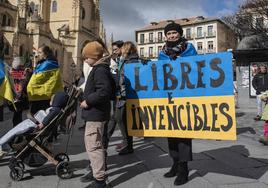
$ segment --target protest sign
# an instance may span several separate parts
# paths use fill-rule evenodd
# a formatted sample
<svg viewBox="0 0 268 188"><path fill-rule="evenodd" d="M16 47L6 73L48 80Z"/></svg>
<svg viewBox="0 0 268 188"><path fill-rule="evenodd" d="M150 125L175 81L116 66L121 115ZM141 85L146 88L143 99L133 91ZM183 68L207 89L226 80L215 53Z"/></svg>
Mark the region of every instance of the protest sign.
<svg viewBox="0 0 268 188"><path fill-rule="evenodd" d="M195 138L208 139L236 140L236 126L234 96L233 81L232 54L228 52L186 57L181 57L174 61L171 60L151 61L144 65L140 62L125 65L125 76L127 95L127 123L129 135L136 136L165 137Z"/></svg>

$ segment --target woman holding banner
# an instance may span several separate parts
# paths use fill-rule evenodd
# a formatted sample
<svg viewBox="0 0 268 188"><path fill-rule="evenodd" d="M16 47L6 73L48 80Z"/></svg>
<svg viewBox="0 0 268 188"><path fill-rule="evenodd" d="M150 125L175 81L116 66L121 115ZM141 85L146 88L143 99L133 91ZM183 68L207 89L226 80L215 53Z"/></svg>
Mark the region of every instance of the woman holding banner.
<svg viewBox="0 0 268 188"><path fill-rule="evenodd" d="M173 164L169 172L165 173L164 177L168 178L177 176L174 182L174 185L180 185L185 184L188 180L188 176L189 172L188 167L188 161L192 161L192 144L191 139L183 138L168 138L168 143L169 151L170 155L173 160ZM162 50L159 55L159 60L175 60L180 57L187 56L192 56L197 54L196 50L191 43L188 43L186 39L182 36L183 32L182 28L178 23L172 22L167 25L164 29L164 33L167 40Z"/></svg>
<svg viewBox="0 0 268 188"><path fill-rule="evenodd" d="M119 91L117 95L116 108L116 118L123 137L123 145L118 151L119 155L124 155L128 154L133 153L133 137L128 135L127 127L126 110L126 85L124 74L124 67L126 64L133 63L137 63L139 58L137 51L137 49L134 43L130 41L125 41L121 49L122 53L122 54L120 58L118 69Z"/></svg>

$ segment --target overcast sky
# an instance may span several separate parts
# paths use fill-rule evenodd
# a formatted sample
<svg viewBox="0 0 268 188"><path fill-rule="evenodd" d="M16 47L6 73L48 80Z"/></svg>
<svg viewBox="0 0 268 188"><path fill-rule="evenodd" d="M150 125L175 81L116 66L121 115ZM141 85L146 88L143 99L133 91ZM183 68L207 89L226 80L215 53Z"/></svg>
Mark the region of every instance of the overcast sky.
<svg viewBox="0 0 268 188"><path fill-rule="evenodd" d="M113 33L114 40L135 40L135 30L136 30L150 24L150 22L171 19L177 19L187 17L201 16L210 17L219 17L230 14L236 11L240 3L246 0L101 0L101 15L104 22L104 26L106 29L107 41L110 42L111 33Z"/></svg>

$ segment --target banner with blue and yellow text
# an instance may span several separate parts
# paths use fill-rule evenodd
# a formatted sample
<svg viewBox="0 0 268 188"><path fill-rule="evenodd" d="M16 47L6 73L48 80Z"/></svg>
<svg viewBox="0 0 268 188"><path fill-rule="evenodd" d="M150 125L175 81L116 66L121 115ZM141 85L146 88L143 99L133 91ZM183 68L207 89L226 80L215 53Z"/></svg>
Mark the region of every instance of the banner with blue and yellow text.
<svg viewBox="0 0 268 188"><path fill-rule="evenodd" d="M125 78L127 93L127 123L129 135L136 136L163 137L197 138L208 139L236 140L236 124L234 98L233 79L232 54L228 52L220 53L185 57L181 57L174 61L170 60L151 61L144 65L140 62L125 65Z"/></svg>

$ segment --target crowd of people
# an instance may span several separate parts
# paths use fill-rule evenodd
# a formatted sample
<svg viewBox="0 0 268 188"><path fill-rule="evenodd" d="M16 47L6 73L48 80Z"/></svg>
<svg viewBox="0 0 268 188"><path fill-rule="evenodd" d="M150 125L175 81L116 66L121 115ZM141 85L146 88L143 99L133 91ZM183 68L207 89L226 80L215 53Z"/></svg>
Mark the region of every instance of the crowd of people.
<svg viewBox="0 0 268 188"><path fill-rule="evenodd" d="M117 41L112 44L112 49L113 53L110 55L105 55L106 49L101 43L95 41L87 44L82 51L82 55L84 59L84 63L88 64L92 68L86 79L83 102L79 105L82 109L82 116L85 121L85 143L90 163L91 169L80 180L84 182L95 180L89 187L101 188L106 186L105 180L107 167L106 160L106 151L109 140L112 135L116 125L118 125L122 136L122 142L115 147L119 155L126 155L134 152L133 147L133 137L128 135L126 117L126 89L124 73L124 68L126 64L133 63L140 63L139 58L135 44L130 41ZM191 139L179 138L168 138L168 144L170 155L173 161L171 168L168 172L163 175L167 178L176 177L173 185L180 185L185 184L188 180L188 161L192 161L192 144ZM188 56L198 54L192 44L187 42L183 35L182 27L178 24L174 23L170 23L165 28L165 33L167 40L165 45L159 56L159 60L174 60L179 57ZM111 97L111 93L116 95Z"/></svg>
<svg viewBox="0 0 268 188"><path fill-rule="evenodd" d="M84 130L84 137L85 147L89 160L89 167L87 172L81 179L82 182L89 182L94 181L87 187L94 188L104 188L106 185L107 171L107 148L111 137L117 124L122 136L122 142L115 147L119 155L125 155L133 153L133 137L129 135L127 129L126 106L126 86L124 74L124 68L126 64L133 63L141 63L135 44L130 41L123 42L119 40L112 43L112 54L109 53L104 43L99 40L95 40L87 43L83 49L81 55L83 59L83 84L78 87L84 92L79 106L82 110L82 118L85 122L81 129ZM59 65L49 46L41 46L38 50L37 56L33 58L34 63L32 67L24 67L22 61L21 57L14 58L10 71L11 82L14 86L15 96L14 104L9 104L10 110L14 112L13 121L13 128L7 134L0 139L0 157L3 157L6 152L3 146L15 135L19 133L23 133L31 128L37 129L41 129L48 124L48 120L55 116L63 106L52 105L59 101L59 97L65 100L64 90L59 71ZM169 171L163 175L166 178L176 177L173 185L181 185L187 183L189 174L188 165L188 161L192 161L192 140L185 138L167 138L170 157L171 157L173 162ZM164 29L164 33L166 37L165 45L159 55L159 60L175 60L180 57L198 55L194 46L183 37L183 31L180 25L173 22L167 25ZM267 66L261 63L253 79L252 83L257 95L257 100L258 112L255 120L264 120L264 136L259 140L264 144L268 144L268 105L266 105L263 112L262 105L263 101L267 101L268 95L268 79ZM33 127L26 127L21 125L22 119L22 111L29 109L29 114L33 115L40 110L50 109L43 122L37 122ZM51 84L51 76L37 76L41 74L45 74L50 71L53 71L53 81ZM49 83L49 87L44 86Z"/></svg>

